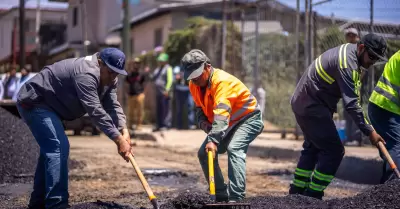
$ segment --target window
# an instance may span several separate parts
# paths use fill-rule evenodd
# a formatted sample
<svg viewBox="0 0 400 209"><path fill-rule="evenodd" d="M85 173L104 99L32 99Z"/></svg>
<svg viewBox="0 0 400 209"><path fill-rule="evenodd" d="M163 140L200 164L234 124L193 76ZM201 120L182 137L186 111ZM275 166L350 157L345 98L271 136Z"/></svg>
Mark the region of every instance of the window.
<svg viewBox="0 0 400 209"><path fill-rule="evenodd" d="M155 29L154 34L154 47L162 46L162 41L163 43L162 37L163 33L162 35L162 28L157 28L159 29Z"/></svg>
<svg viewBox="0 0 400 209"><path fill-rule="evenodd" d="M73 24L72 22L74 28L77 24L78 20L78 9L79 8L75 7L73 9L73 19L72 17Z"/></svg>
<svg viewBox="0 0 400 209"><path fill-rule="evenodd" d="M3 48L4 46L4 36L5 38L4 33L3 26L0 26L1 31L0 36L1 41L0 39L1 43L0 48Z"/></svg>
<svg viewBox="0 0 400 209"><path fill-rule="evenodd" d="M134 40L131 36L130 40L130 44L131 48L130 50L131 54L134 54Z"/></svg>

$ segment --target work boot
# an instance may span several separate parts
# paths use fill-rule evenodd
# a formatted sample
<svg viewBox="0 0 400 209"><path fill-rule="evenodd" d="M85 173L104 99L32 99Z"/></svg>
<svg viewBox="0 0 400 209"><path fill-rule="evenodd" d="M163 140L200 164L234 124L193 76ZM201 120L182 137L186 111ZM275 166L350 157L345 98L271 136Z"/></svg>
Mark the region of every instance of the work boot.
<svg viewBox="0 0 400 209"><path fill-rule="evenodd" d="M297 194L304 195L305 188L298 187L292 184L290 184L289 194Z"/></svg>
<svg viewBox="0 0 400 209"><path fill-rule="evenodd" d="M309 188L305 190L304 193L305 196L311 197L322 200L323 195L324 197L324 192L322 191L323 192L316 191L312 189Z"/></svg>

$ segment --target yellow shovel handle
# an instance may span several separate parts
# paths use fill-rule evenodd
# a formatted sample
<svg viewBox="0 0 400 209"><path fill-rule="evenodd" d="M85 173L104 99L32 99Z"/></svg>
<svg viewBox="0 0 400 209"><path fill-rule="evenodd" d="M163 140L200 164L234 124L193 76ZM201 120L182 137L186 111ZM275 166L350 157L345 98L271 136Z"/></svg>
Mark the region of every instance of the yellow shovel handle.
<svg viewBox="0 0 400 209"><path fill-rule="evenodd" d="M215 189L214 172L214 161L212 151L208 151L208 159L209 177L209 184L210 196L212 200L215 200Z"/></svg>

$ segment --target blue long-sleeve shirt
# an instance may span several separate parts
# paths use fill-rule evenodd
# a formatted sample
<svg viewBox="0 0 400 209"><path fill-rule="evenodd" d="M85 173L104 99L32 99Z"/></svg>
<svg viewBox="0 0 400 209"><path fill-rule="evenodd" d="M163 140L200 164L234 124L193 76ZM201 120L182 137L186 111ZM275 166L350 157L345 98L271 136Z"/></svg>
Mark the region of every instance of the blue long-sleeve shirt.
<svg viewBox="0 0 400 209"><path fill-rule="evenodd" d="M95 125L111 139L118 137L120 133L119 131L126 127L126 119L121 106L117 100L117 78L111 87L102 87L100 84L100 73L99 64L97 60L97 54L93 55L80 58L73 58L60 61L46 67L22 86L18 95L17 102L22 104L26 107L40 107L49 109L53 111L63 120L74 120L88 113Z"/></svg>

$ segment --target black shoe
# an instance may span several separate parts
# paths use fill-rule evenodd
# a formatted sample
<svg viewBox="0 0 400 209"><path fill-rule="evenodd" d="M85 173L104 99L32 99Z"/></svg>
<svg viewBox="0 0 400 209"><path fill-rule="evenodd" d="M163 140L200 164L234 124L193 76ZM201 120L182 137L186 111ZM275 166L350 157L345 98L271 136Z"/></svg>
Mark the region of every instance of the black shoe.
<svg viewBox="0 0 400 209"><path fill-rule="evenodd" d="M228 195L224 196L226 195L222 196L216 196L216 202L228 202L229 198Z"/></svg>
<svg viewBox="0 0 400 209"><path fill-rule="evenodd" d="M321 192L313 190L308 188L308 189L305 190L304 193L305 196L311 197L322 200L323 195L324 197L324 193L323 191Z"/></svg>
<svg viewBox="0 0 400 209"><path fill-rule="evenodd" d="M292 184L290 184L289 194L298 194L303 195L305 190L305 188L298 187Z"/></svg>

